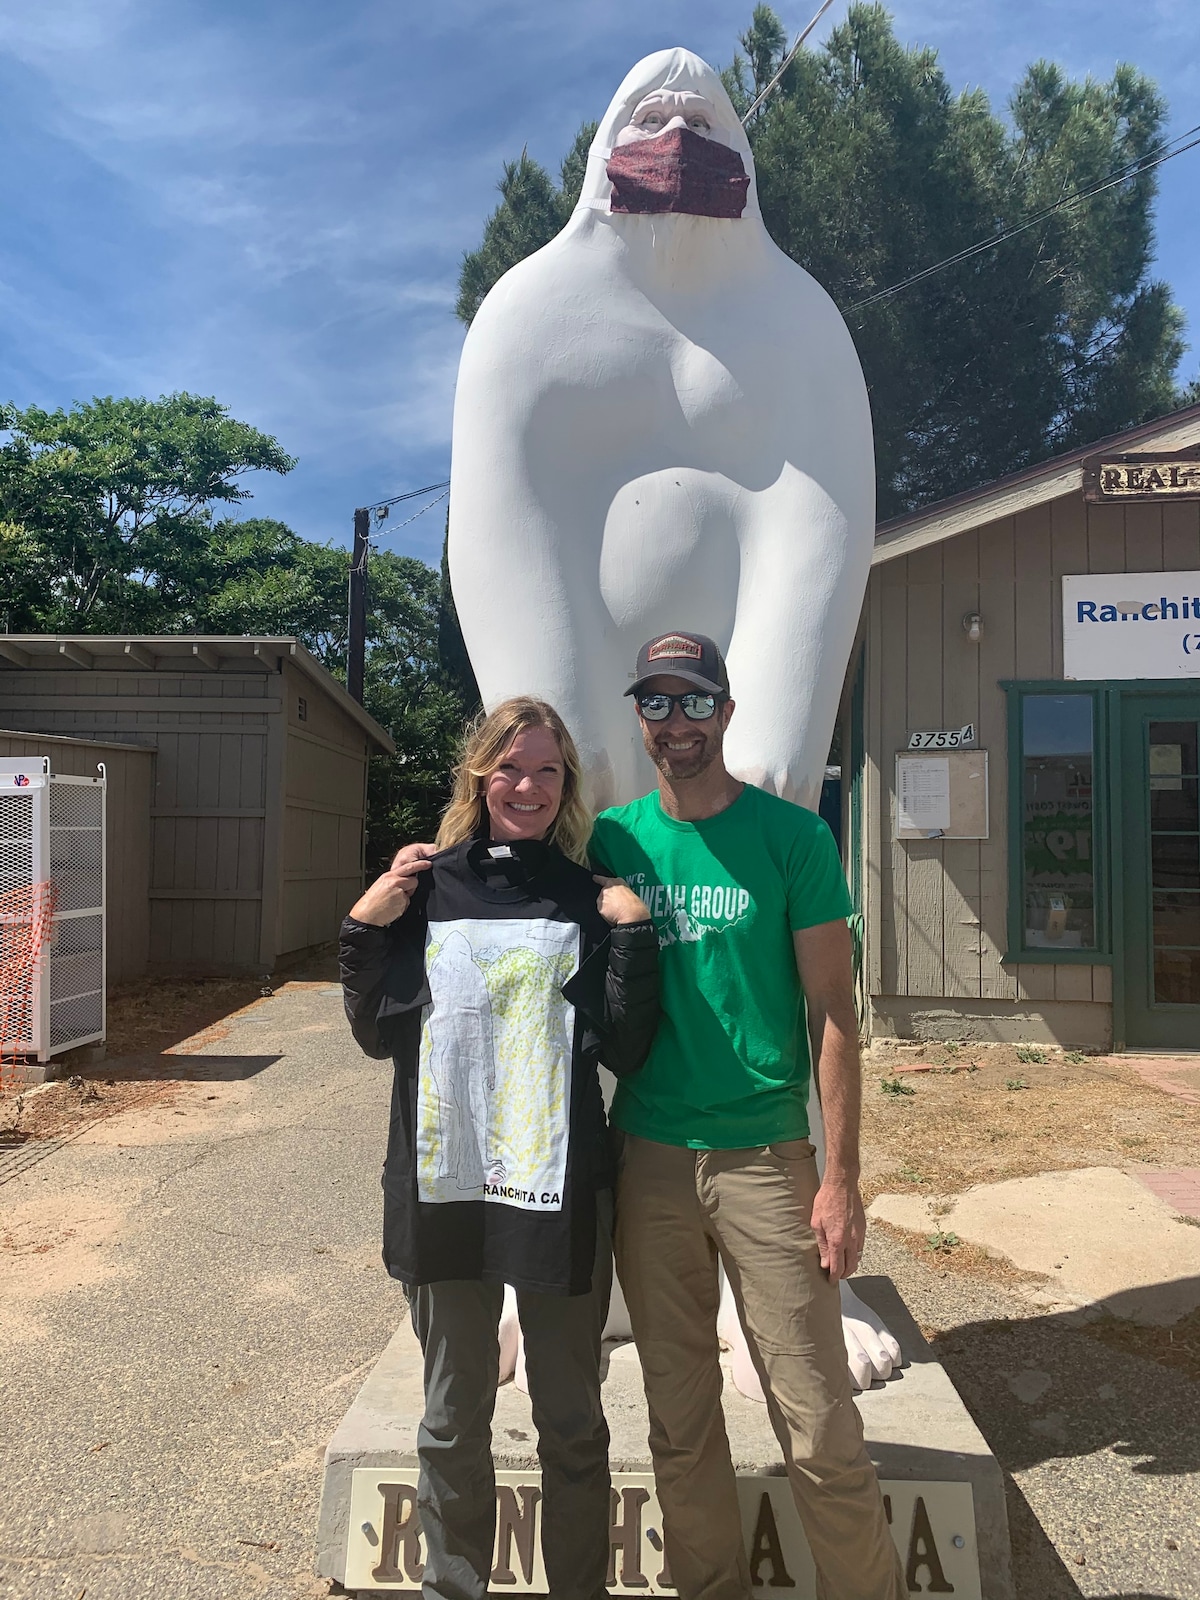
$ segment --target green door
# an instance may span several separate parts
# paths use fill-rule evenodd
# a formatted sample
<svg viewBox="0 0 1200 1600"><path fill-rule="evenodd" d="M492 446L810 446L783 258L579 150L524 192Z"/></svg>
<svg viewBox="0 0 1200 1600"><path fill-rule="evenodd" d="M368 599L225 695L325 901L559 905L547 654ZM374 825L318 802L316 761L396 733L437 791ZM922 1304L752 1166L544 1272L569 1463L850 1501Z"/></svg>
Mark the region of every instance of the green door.
<svg viewBox="0 0 1200 1600"><path fill-rule="evenodd" d="M1128 1048L1200 1049L1200 783L1200 692L1199 688L1178 693L1143 695L1132 693L1122 696L1121 775L1123 806L1124 961L1126 990L1126 1040Z"/></svg>

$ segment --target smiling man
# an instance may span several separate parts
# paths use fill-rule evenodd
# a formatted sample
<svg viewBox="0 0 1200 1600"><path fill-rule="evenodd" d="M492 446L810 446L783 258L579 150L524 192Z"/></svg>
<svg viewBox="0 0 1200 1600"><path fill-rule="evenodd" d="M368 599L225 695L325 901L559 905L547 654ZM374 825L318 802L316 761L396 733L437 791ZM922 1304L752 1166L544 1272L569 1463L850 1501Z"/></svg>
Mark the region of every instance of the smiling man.
<svg viewBox="0 0 1200 1600"><path fill-rule="evenodd" d="M734 707L725 663L715 642L700 633L672 632L642 646L632 687L645 748L659 771L658 790L598 817L591 845L596 864L626 879L651 911L659 937L662 1020L643 1072L619 1083L610 1118L622 1135L616 1239L617 1265L644 1371L654 1463L672 1577L683 1600L749 1600L751 1588L722 1404L717 1322L720 1259L731 1282L817 1571L819 1594L839 1600L903 1600L907 1592L852 1396L842 1337L838 1281L856 1270L866 1229L858 1185L859 1070L846 887L833 837L820 817L731 777L722 749ZM818 1075L827 1141L825 1172L819 1176L806 1118L810 1065L805 998L820 1038Z"/></svg>

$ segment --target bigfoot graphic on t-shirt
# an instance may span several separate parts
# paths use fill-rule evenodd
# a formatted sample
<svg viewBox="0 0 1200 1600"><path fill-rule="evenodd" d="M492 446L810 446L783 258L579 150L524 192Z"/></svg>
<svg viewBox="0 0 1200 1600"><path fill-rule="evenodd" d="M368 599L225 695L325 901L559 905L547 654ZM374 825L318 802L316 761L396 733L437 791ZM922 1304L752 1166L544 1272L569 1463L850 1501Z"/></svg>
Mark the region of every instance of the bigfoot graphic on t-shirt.
<svg viewBox="0 0 1200 1600"><path fill-rule="evenodd" d="M574 1011L560 991L578 967L579 930L576 924L538 919L461 919L428 923L426 969L431 995L422 1030L418 1069L417 1168L419 1200L430 1202L482 1199L537 1209L559 1209L564 1192Z"/></svg>

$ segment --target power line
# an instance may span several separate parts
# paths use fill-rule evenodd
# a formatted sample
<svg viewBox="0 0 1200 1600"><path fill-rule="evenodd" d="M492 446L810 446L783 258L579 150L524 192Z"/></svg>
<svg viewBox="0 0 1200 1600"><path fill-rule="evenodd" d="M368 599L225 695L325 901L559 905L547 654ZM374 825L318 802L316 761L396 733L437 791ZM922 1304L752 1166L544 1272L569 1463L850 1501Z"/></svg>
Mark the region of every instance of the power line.
<svg viewBox="0 0 1200 1600"><path fill-rule="evenodd" d="M1045 220L1067 206L1095 196L1131 177L1136 177L1199 145L1200 128L1200 124L1156 147L1147 157L1139 158L1105 178L1084 186L1050 205L1026 220L923 269L907 278L848 307L847 314L859 310L887 299L949 267L969 259L1012 238ZM1185 139L1191 141L1173 150L1169 147Z"/></svg>
<svg viewBox="0 0 1200 1600"><path fill-rule="evenodd" d="M774 76L758 95L741 119L744 127L751 116L761 106L774 90L781 80L787 68L797 54L806 39L832 4L834 0L823 0L821 6L800 34L792 47L785 56Z"/></svg>
<svg viewBox="0 0 1200 1600"><path fill-rule="evenodd" d="M397 533L402 529L418 519L435 506L448 498L449 488L448 483L439 495L411 516L388 530L389 534ZM406 499L414 496L404 496L399 498Z"/></svg>
<svg viewBox="0 0 1200 1600"><path fill-rule="evenodd" d="M386 499L363 508L371 512L385 511L392 506L435 491L449 488L449 480L444 480L438 483L414 490Z"/></svg>

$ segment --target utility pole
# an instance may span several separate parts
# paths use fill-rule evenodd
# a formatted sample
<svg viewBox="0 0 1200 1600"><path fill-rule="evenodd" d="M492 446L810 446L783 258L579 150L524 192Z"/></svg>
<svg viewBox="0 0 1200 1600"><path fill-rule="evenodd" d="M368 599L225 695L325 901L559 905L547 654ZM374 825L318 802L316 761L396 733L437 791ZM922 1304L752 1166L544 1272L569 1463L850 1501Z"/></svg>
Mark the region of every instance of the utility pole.
<svg viewBox="0 0 1200 1600"><path fill-rule="evenodd" d="M363 704L366 627L367 576L369 542L370 508L357 508L354 513L354 534L351 566L349 574L347 688L350 697Z"/></svg>

